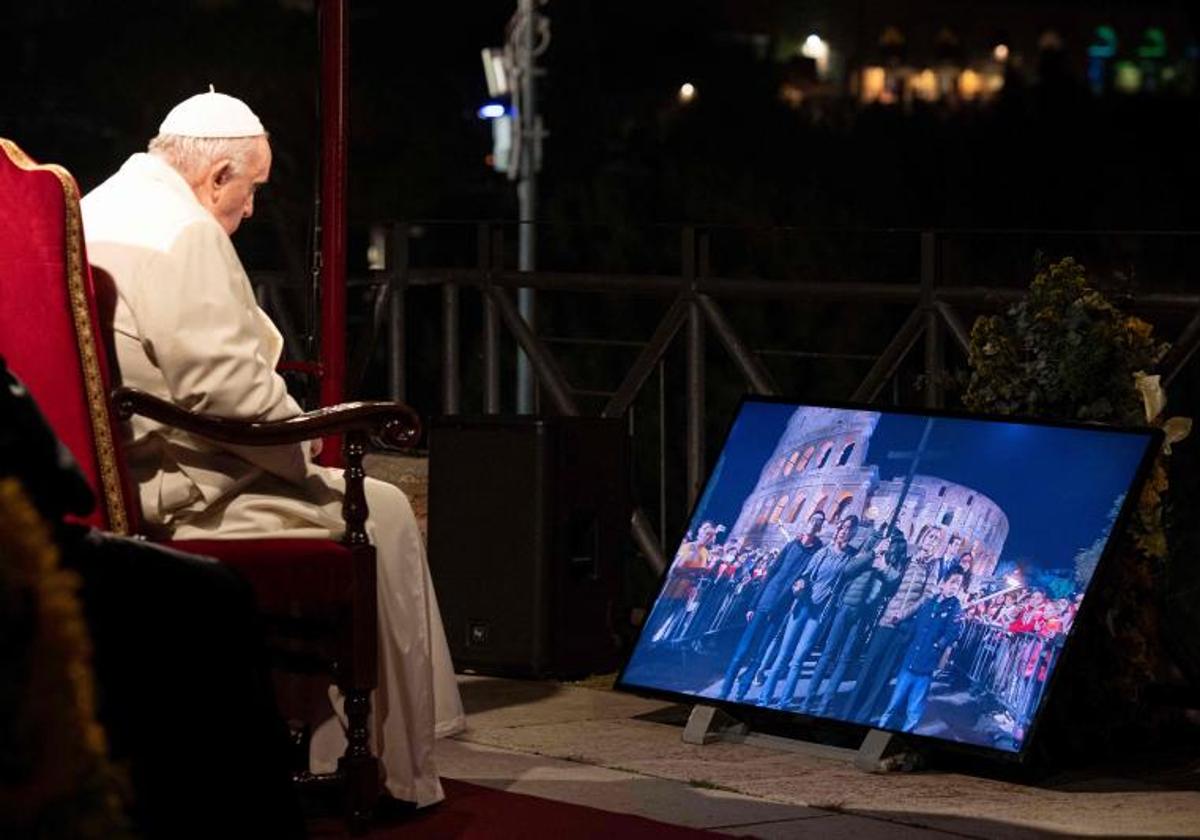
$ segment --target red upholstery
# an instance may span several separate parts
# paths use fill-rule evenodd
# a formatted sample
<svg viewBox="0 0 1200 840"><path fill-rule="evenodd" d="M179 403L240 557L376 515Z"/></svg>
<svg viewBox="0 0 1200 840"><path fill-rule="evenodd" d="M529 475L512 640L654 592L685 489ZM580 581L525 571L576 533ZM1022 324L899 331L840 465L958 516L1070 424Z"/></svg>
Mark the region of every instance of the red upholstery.
<svg viewBox="0 0 1200 840"><path fill-rule="evenodd" d="M94 280L86 260L78 203L78 188L69 174L58 166L38 166L9 141L0 139L0 354L29 388L56 433L75 455L101 503L86 522L104 530L137 532L137 499L130 489L123 458L119 457L120 437L107 398L111 384L106 336L110 335L116 292L110 277L97 270ZM271 613L294 614L300 604L322 610L347 602L351 588L350 550L329 540L264 539L173 542L175 548L215 557L242 571L256 591L262 608Z"/></svg>
<svg viewBox="0 0 1200 840"><path fill-rule="evenodd" d="M110 277L97 270L94 285L84 250L78 188L68 172L56 166L38 167L13 144L0 138L0 350L11 368L27 385L58 436L72 451L101 501L88 523L119 533L136 533L138 500L128 480L109 398L108 344L117 297ZM346 696L349 742L335 778L345 784L347 813L354 828L363 826L379 794L380 767L368 744L369 696L377 681L377 626L373 548L364 544L352 549L331 540L266 539L181 541L171 544L177 549L213 556L242 572L255 591L262 611L303 620L304 629L296 637L302 650L324 641L332 642L335 679Z"/></svg>
<svg viewBox="0 0 1200 840"><path fill-rule="evenodd" d="M307 615L315 611L332 612L348 602L352 589L352 567L350 550L339 543L326 540L300 539L258 539L254 540L182 540L163 543L172 548L189 553L212 556L238 569L250 583L257 594L260 608L266 613L276 615L296 615L302 610Z"/></svg>
<svg viewBox="0 0 1200 840"><path fill-rule="evenodd" d="M100 501L87 523L120 533L129 529L121 496L121 464L111 456L112 421L106 397L107 361L97 350L96 313L82 240L77 187L71 176L59 167L36 165L11 143L0 139L0 354L24 382L59 437L76 458Z"/></svg>

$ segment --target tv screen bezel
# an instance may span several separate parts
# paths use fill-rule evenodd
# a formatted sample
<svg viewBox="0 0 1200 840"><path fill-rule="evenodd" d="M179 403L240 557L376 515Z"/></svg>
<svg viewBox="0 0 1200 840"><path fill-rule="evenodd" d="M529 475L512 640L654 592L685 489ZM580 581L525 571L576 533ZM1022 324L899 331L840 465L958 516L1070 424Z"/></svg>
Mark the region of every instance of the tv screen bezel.
<svg viewBox="0 0 1200 840"><path fill-rule="evenodd" d="M877 730L893 734L916 746L967 754L1019 764L1025 761L1051 699L1081 623L1094 610L1096 581L1101 578L1137 504L1141 489L1163 443L1163 430L1153 426L1126 426L937 408L886 407L851 401L810 401L781 396L743 394L726 426L722 447L727 444L735 424L748 403L785 404L806 408L864 411L924 417L954 419L1072 429L1118 434L1148 436L1143 452L1092 575L1083 591L1079 612L1063 640L1061 654L1047 678L1047 683L1018 750L1013 751L965 741L901 731L893 727L880 727L835 717L819 716L759 706L752 703L705 697L678 691L626 683L626 673L647 628L643 623L617 678L614 688L628 693L687 704L714 706L750 722L764 721L773 726L819 725L849 732ZM661 596L669 576L675 554L683 538L679 536L661 574L646 613L647 618ZM684 528L689 528L713 478L718 459L707 468L705 480L689 509Z"/></svg>

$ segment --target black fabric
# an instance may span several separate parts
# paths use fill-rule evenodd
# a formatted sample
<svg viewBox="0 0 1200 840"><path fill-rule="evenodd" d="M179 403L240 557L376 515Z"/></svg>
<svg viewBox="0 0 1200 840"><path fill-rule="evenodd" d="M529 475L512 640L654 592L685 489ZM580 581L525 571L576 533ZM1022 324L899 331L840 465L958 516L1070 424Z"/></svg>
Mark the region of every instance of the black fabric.
<svg viewBox="0 0 1200 840"><path fill-rule="evenodd" d="M94 508L96 498L70 452L57 438L22 382L7 369L4 359L0 355L0 475L12 475L19 479L34 505L48 521L55 522L65 514L86 515Z"/></svg>
<svg viewBox="0 0 1200 840"><path fill-rule="evenodd" d="M80 596L92 643L99 718L107 733L112 760L129 767L133 788L136 829L146 838L212 838L228 835L279 838L304 837L304 822L290 777L288 733L275 704L264 639L252 590L235 571L211 559L183 553L138 540L121 538L61 521L65 513L87 514L95 499L69 452L60 444L25 388L0 360L0 476L16 476L46 521L54 524L63 564L82 578Z"/></svg>
<svg viewBox="0 0 1200 840"><path fill-rule="evenodd" d="M64 526L61 536L63 562L82 577L81 597L93 644L100 720L107 732L112 760L128 765L135 792L135 822L148 838L217 837L234 829L250 837L304 837L303 821L289 771L289 737L275 704L264 643L253 594L240 575L216 561L76 526Z"/></svg>

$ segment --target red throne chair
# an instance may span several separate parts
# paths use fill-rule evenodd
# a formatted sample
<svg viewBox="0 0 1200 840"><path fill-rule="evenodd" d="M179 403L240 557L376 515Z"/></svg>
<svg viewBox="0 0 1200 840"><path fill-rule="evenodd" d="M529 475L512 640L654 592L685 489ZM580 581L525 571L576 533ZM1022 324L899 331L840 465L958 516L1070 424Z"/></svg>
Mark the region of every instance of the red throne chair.
<svg viewBox="0 0 1200 840"><path fill-rule="evenodd" d="M308 671L315 663L328 669L346 698L348 746L335 773L325 776L297 775L297 782L305 786L341 785L352 830L364 830L381 789L379 762L369 749L367 724L371 691L376 687L378 650L375 553L363 528L367 516L362 461L371 435L394 447L412 445L420 434L420 422L413 410L399 403L352 403L326 408L275 423L254 423L197 415L128 387L110 391L114 381L106 335L116 298L110 279L88 267L83 238L77 184L63 167L34 164L16 145L0 137L0 353L26 385L61 440L72 451L100 500L86 524L122 535L139 534L140 510L121 455L122 421L137 413L219 442L267 445L294 443L335 434L343 434L346 488L343 510L345 537L340 541L282 539L174 541L171 547L214 557L239 570L252 585L269 628L272 646L287 663Z"/></svg>

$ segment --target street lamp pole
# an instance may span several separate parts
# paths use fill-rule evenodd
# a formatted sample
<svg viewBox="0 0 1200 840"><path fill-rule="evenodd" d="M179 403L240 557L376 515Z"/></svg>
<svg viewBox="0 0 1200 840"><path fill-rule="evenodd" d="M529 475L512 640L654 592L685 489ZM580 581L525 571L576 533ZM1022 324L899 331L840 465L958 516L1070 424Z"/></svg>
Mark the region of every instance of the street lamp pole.
<svg viewBox="0 0 1200 840"><path fill-rule="evenodd" d="M537 157L534 145L540 145L539 122L536 109L535 58L537 31L536 0L519 0L516 50L519 72L519 154L518 169L520 176L517 185L519 225L518 271L531 273L536 267L536 179ZM534 412L534 380L529 358L518 348L517 369L517 413L529 414ZM536 329L536 302L534 289L521 287L518 291L518 312L532 329Z"/></svg>

